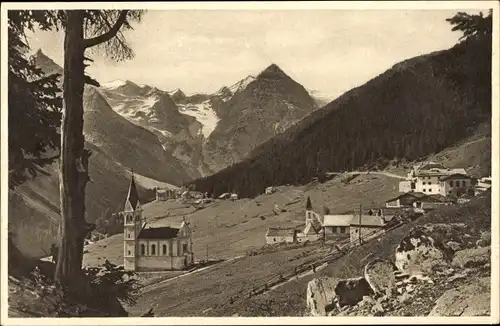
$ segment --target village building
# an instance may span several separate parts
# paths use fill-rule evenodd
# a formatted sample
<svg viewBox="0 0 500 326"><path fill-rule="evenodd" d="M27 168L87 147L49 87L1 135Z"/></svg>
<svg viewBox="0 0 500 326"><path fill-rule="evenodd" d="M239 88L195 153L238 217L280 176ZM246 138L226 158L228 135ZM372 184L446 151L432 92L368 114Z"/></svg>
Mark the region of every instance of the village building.
<svg viewBox="0 0 500 326"><path fill-rule="evenodd" d="M440 194L444 196L448 196L452 194L450 187L458 187L456 181L459 181L460 187L461 189L465 183L469 187L472 182L472 178L468 177L465 169L461 168L450 169L445 167L441 164L433 162L427 162L420 165L413 166L408 173L407 178L399 182L399 191L405 193L409 192L422 193L428 195Z"/></svg>
<svg viewBox="0 0 500 326"><path fill-rule="evenodd" d="M324 232L322 226L322 222L319 214L312 209L310 198L308 197L306 205L305 218L305 224L304 229L300 231L294 228L286 228L276 227L268 229L266 235L266 243L269 244L284 242L290 243L295 242L302 243L308 241L317 241L323 238ZM278 210L280 209L275 207L274 211Z"/></svg>
<svg viewBox="0 0 500 326"><path fill-rule="evenodd" d="M324 215L323 220L323 227L324 231L325 239L339 239L348 238L350 233L350 223L353 217L353 214L346 214L342 215Z"/></svg>
<svg viewBox="0 0 500 326"><path fill-rule="evenodd" d="M454 196L458 197L470 191L468 189L472 189L473 183L473 179L465 174L454 174L440 178L440 194L443 196Z"/></svg>
<svg viewBox="0 0 500 326"><path fill-rule="evenodd" d="M187 222L183 219L182 223L177 227L166 226L158 227L149 227L143 214L144 209L141 205L138 194L133 175L132 176L128 193L122 214L124 218L124 242L123 246L124 254L124 266L125 270L138 271L163 270L181 270L186 268L193 263L194 259L192 248L191 231Z"/></svg>
<svg viewBox="0 0 500 326"><path fill-rule="evenodd" d="M317 241L322 238L324 234L323 235L322 223L320 215L313 210L310 198L308 197L306 202L305 221L305 226L303 231L297 234L297 242L313 241Z"/></svg>
<svg viewBox="0 0 500 326"><path fill-rule="evenodd" d="M386 208L393 209L413 209L417 212L422 212L440 207L444 205L448 205L453 203L452 199L439 195L428 195L421 193L413 192L402 194L394 198L389 199L385 203Z"/></svg>
<svg viewBox="0 0 500 326"><path fill-rule="evenodd" d="M492 183L491 176L487 177L483 177L477 180L476 186L475 184L473 188L474 190L474 196L476 196L490 189L492 185Z"/></svg>
<svg viewBox="0 0 500 326"><path fill-rule="evenodd" d="M374 237L378 236L382 232L384 232L384 228L386 224L386 220L384 218L381 214L360 214L354 214L350 223L350 242L359 242L361 237L362 240L367 240Z"/></svg>
<svg viewBox="0 0 500 326"><path fill-rule="evenodd" d="M278 227L276 228L270 228L267 230L266 237L266 244L287 243L293 243L297 241L297 230L293 228L282 228Z"/></svg>
<svg viewBox="0 0 500 326"><path fill-rule="evenodd" d="M176 189L160 188L156 188L156 201L165 201L171 199L176 199L180 197L180 191Z"/></svg>
<svg viewBox="0 0 500 326"><path fill-rule="evenodd" d="M275 192L276 190L276 188L272 186L270 186L265 189L265 194L271 194Z"/></svg>

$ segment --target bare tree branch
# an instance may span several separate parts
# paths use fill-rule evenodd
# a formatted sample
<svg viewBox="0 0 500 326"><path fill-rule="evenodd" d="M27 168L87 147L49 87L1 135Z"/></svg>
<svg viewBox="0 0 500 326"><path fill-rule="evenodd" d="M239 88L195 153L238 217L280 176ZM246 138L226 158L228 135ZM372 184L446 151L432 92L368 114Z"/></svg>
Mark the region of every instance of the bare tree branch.
<svg viewBox="0 0 500 326"><path fill-rule="evenodd" d="M122 10L115 24L111 27L109 31L105 33L95 37L88 39L84 40L84 47L87 48L95 46L106 42L113 38L118 32L119 30L126 21L127 14L129 10Z"/></svg>

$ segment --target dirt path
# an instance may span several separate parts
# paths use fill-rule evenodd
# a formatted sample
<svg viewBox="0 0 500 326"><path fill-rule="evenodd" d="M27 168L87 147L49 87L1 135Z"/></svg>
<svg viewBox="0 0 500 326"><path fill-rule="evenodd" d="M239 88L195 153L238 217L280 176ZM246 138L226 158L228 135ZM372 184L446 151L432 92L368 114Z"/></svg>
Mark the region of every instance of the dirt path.
<svg viewBox="0 0 500 326"><path fill-rule="evenodd" d="M388 177L400 179L406 179L406 177L398 175L393 173L382 171L352 171L348 172L342 172L344 173L338 172L329 172L325 174L330 175L342 175L340 174L349 175L360 174L367 175L371 174L378 175L384 175Z"/></svg>

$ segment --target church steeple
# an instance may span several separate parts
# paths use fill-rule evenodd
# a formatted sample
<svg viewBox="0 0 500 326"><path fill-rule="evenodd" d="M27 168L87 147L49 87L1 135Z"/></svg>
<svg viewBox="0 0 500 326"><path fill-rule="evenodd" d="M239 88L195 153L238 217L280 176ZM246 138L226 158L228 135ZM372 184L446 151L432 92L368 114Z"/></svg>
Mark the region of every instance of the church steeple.
<svg viewBox="0 0 500 326"><path fill-rule="evenodd" d="M135 210L137 207L139 203L140 205L138 193L135 182L133 171L132 172L132 176L127 197L126 202L130 204L133 210Z"/></svg>
<svg viewBox="0 0 500 326"><path fill-rule="evenodd" d="M311 201L309 196L308 195L306 206L306 210L312 210L312 206Z"/></svg>

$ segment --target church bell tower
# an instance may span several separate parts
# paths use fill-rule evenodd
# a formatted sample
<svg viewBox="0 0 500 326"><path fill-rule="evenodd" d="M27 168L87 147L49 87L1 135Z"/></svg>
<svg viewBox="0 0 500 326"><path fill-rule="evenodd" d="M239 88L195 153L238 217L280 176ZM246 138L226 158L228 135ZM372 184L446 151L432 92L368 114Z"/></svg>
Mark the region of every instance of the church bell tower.
<svg viewBox="0 0 500 326"><path fill-rule="evenodd" d="M135 271L137 267L138 246L137 241L138 236L141 229L142 219L142 208L139 199L133 173L132 176L123 212L122 213L124 224L124 267L125 270Z"/></svg>

